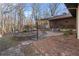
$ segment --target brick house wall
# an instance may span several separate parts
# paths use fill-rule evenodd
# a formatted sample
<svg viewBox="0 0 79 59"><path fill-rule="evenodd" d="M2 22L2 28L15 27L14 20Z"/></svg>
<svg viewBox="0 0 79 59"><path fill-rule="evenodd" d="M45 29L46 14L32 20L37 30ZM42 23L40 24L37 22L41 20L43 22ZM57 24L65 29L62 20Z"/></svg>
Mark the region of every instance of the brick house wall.
<svg viewBox="0 0 79 59"><path fill-rule="evenodd" d="M57 19L49 20L50 28L71 28L76 29L76 18L74 17L69 17L67 18L63 18Z"/></svg>

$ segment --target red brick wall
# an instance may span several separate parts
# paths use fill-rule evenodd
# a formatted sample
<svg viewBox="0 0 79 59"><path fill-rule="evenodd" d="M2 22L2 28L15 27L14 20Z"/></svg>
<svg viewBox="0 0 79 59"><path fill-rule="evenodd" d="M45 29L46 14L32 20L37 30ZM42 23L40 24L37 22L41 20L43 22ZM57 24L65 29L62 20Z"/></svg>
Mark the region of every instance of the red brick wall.
<svg viewBox="0 0 79 59"><path fill-rule="evenodd" d="M51 20L49 21L50 25L50 28L72 28L76 29L76 18L69 17L71 18L67 18L59 19Z"/></svg>

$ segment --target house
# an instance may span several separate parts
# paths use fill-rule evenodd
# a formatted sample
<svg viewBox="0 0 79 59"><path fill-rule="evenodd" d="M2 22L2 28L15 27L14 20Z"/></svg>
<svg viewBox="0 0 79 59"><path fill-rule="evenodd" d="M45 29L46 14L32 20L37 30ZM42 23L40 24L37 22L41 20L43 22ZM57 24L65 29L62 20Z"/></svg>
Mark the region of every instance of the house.
<svg viewBox="0 0 79 59"><path fill-rule="evenodd" d="M69 15L59 15L61 16L56 16L49 19L50 27L51 28L66 28L64 29L68 28L70 28L73 29L71 28L75 29L76 27L76 18Z"/></svg>
<svg viewBox="0 0 79 59"><path fill-rule="evenodd" d="M52 16L48 18L40 19L43 21L47 20L49 28L52 28L50 29L55 28L65 28L66 29L67 28L72 29L76 29L76 15L77 3L72 3L70 4L66 3L64 4L68 7L67 8L71 14L72 15L66 14L65 14L57 16Z"/></svg>

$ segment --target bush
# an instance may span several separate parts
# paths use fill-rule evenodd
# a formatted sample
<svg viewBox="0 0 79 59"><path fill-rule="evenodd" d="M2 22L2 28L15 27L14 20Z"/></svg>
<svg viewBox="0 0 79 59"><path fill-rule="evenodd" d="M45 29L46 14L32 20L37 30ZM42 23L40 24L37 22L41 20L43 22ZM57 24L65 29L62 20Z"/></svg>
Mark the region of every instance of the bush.
<svg viewBox="0 0 79 59"><path fill-rule="evenodd" d="M72 29L71 29L67 31L64 31L64 35L66 36L74 34L73 33Z"/></svg>
<svg viewBox="0 0 79 59"><path fill-rule="evenodd" d="M24 29L23 32L28 32L30 30Z"/></svg>
<svg viewBox="0 0 79 59"><path fill-rule="evenodd" d="M71 29L68 31L71 36L73 33L73 31Z"/></svg>
<svg viewBox="0 0 79 59"><path fill-rule="evenodd" d="M70 34L66 31L64 31L64 36L68 36Z"/></svg>
<svg viewBox="0 0 79 59"><path fill-rule="evenodd" d="M25 25L24 28L23 32L25 32L29 31L30 28L29 25Z"/></svg>

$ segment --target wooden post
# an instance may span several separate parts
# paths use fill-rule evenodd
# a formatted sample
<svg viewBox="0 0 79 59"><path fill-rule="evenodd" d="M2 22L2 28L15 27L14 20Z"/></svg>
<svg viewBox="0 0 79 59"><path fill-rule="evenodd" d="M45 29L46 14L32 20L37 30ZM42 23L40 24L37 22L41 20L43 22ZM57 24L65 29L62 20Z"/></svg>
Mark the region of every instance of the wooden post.
<svg viewBox="0 0 79 59"><path fill-rule="evenodd" d="M38 20L36 18L36 22L37 34L37 41L38 39Z"/></svg>
<svg viewBox="0 0 79 59"><path fill-rule="evenodd" d="M78 3L77 14L77 39L79 39L79 5Z"/></svg>

